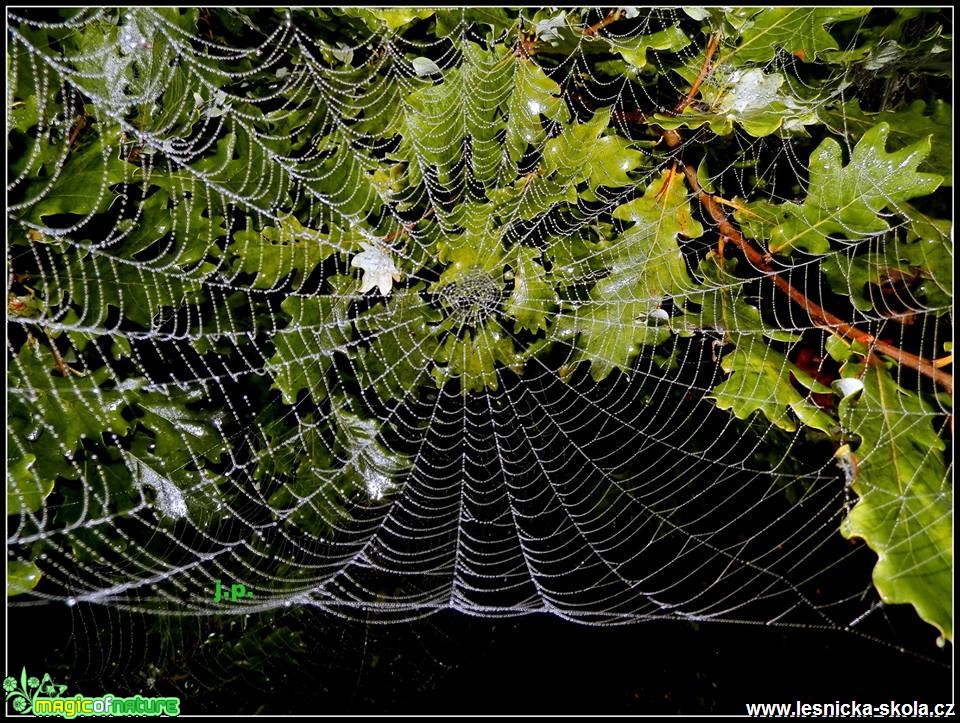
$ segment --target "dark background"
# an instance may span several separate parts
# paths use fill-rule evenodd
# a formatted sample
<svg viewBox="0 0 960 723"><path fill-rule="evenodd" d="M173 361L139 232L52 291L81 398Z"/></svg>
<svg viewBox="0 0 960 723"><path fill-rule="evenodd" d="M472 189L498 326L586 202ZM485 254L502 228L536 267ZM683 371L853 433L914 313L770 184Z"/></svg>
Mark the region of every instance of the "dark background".
<svg viewBox="0 0 960 723"><path fill-rule="evenodd" d="M744 713L744 702L918 701L932 703L951 700L950 647L937 649L933 628L913 620L913 612L901 606L879 610L864 622L874 633L906 640L907 649L872 641L852 632L742 624L653 621L617 627L585 626L542 614L490 622L447 610L424 620L386 625L345 622L315 611L301 610L246 620L248 639L258 641L253 648L231 647L232 631L220 629L206 644L190 648L194 629L207 630L218 621L212 618L174 622L175 635L157 636L151 618L84 605L10 608L8 673L26 665L29 675L50 672L56 682L68 683L67 694L179 694L183 713L607 713ZM303 640L302 644L276 647L263 640L269 633L285 630Z"/></svg>

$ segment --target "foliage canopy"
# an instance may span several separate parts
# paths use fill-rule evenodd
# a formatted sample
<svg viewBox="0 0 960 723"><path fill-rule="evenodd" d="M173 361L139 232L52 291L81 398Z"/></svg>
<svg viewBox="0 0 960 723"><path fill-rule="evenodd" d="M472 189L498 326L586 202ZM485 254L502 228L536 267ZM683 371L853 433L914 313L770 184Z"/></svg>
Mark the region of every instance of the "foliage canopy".
<svg viewBox="0 0 960 723"><path fill-rule="evenodd" d="M287 602L334 581L347 599L394 598L412 607L438 604L421 586L398 594L408 578L471 565L469 518L440 500L457 484L474 493L462 462L431 452L484 435L495 444L513 519L537 516L512 496L542 465L538 443L509 463L530 433L583 454L570 429L586 424L560 393L539 402L546 429L506 391L546 374L569 389L607 389L624 379L645 378L668 400L646 428L655 437L676 424L670 409L692 399L760 443L690 456L799 480L850 487L852 505L830 511L833 531L864 540L877 557L872 580L883 602L910 604L948 640L952 637L951 373L952 267L950 44L940 12L922 9L815 8L642 10L386 9L218 9L12 11L8 60L8 514L17 558L9 566L9 595L72 595L155 608L196 582L191 564L208 559ZM640 499L666 536L687 529L671 510L685 499L650 500L624 483L632 467L621 464L595 498L558 496L581 542L544 551L535 535L517 534L528 569L543 564L554 576L580 547L603 559L609 577L620 577L619 547L590 541L598 520L619 530L617 505ZM442 397L488 408L477 428L443 426L432 407ZM358 561L397 578L369 589L342 570ZM628 413L611 400L591 413L600 439ZM813 476L795 472L806 445L831 451ZM446 534L456 546L419 559L413 551ZM564 610L564 592L536 591L554 610ZM510 400L511 432L498 429L506 399ZM760 553L748 569L780 570ZM337 540L367 540L381 556ZM745 563L723 547L726 566Z"/></svg>

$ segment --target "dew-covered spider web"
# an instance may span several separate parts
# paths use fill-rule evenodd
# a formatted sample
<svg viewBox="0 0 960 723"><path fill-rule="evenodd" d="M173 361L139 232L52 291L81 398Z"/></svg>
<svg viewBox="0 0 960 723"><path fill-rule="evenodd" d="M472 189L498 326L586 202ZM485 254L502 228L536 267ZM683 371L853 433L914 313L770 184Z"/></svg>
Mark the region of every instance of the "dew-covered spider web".
<svg viewBox="0 0 960 723"><path fill-rule="evenodd" d="M857 95L900 52L950 53L928 22L895 47L877 35L867 8L759 10L202 10L89 8L8 12L8 574L22 589L12 602L94 603L124 610L195 616L305 606L381 623L451 609L480 617L545 612L581 622L612 624L666 618L856 628L887 602L930 601L930 591L902 592L915 577L950 579L951 492L948 429L952 302L949 164L950 110L891 82L882 107ZM872 575L906 596L878 594Z"/></svg>

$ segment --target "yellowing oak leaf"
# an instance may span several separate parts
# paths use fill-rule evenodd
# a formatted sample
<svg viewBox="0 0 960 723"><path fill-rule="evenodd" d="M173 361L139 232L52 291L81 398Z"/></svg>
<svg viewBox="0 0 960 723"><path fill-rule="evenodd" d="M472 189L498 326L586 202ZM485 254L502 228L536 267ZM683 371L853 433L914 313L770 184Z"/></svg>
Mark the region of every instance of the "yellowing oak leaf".
<svg viewBox="0 0 960 723"><path fill-rule="evenodd" d="M353 258L350 266L362 269L364 273L361 283L360 293L365 293L377 287L382 295L387 296L391 292L393 281L400 281L401 277L390 254L380 247L370 245L365 243L360 243L364 250Z"/></svg>

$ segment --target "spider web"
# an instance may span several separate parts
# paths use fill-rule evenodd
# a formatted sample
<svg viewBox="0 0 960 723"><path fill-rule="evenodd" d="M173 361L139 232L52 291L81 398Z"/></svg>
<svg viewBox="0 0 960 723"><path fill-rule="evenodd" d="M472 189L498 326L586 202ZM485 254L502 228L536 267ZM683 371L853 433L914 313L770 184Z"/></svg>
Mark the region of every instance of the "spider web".
<svg viewBox="0 0 960 723"><path fill-rule="evenodd" d="M9 13L8 114L34 112L33 129L8 156L8 211L12 294L35 290L39 311L9 315L10 401L32 410L28 421L9 424L10 450L26 456L39 439L61 463L53 493L37 475L38 505L21 486L18 514L8 518L8 546L15 560L35 560L43 580L23 597L186 616L239 613L296 605L379 622L411 619L447 608L487 617L544 612L583 622L613 624L652 619L730 620L852 628L881 605L870 584L871 553L842 541L837 530L855 498L834 447L802 424L787 428L756 412L741 420L715 403L727 343L756 346L776 377L788 377L798 350L822 333L803 310L786 302L755 268L706 278L702 267L714 230L695 233L694 202L671 169L712 137L706 127L690 131L677 151L668 150L635 114L668 111L690 88L665 61L697 75L704 57L697 41L648 53L649 74L591 75L592 36L582 31L604 15L568 12L551 25L518 11L539 52L517 50L516 32L460 16L439 39L337 16L352 37L326 33L327 11L275 13L269 26L223 10L221 21L242 43L175 11L83 9L65 20L23 10ZM788 127L759 138L734 128L727 167L701 168L701 184L724 184L728 195L780 203L808 193L807 140ZM895 246L910 209L895 201L889 232L837 234L828 254L795 254L776 269L812 299L826 295L819 267ZM813 114L844 100L850 86L837 78L819 88L803 80L792 57L781 54L758 68ZM612 46L691 24L680 10L652 9L602 31ZM906 288L893 311L914 318L926 347L942 345L941 308ZM559 189L537 174L539 160L549 157L561 168L591 168ZM864 329L891 328L889 298L879 298L857 318ZM600 134L561 144L563 128L583 128L605 108L611 113ZM217 583L242 584L251 595L228 604L212 600ZM721 298L743 310L725 327L714 322ZM746 403L763 401L764 390L744 383L733 394ZM607 143L621 143L617 169L598 163ZM660 209L653 227L629 216L656 203ZM661 243L659 225L689 224ZM896 371L898 383L920 390L918 378Z"/></svg>

